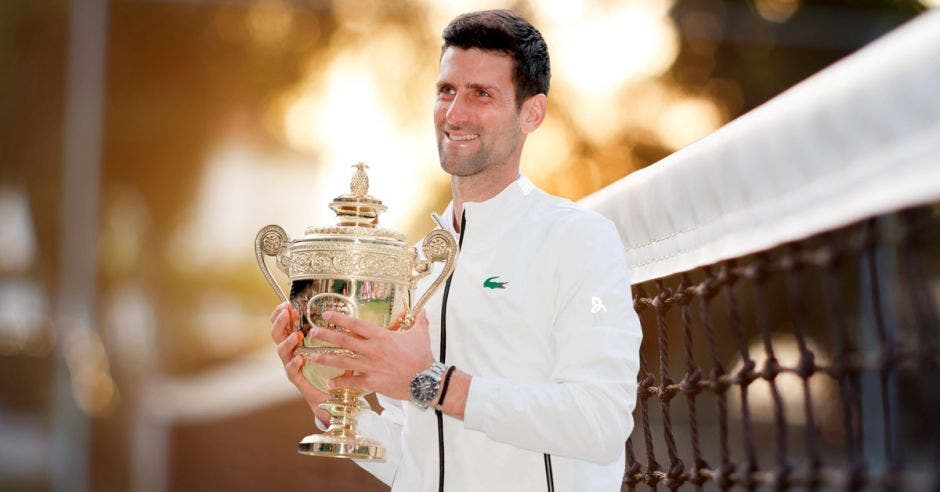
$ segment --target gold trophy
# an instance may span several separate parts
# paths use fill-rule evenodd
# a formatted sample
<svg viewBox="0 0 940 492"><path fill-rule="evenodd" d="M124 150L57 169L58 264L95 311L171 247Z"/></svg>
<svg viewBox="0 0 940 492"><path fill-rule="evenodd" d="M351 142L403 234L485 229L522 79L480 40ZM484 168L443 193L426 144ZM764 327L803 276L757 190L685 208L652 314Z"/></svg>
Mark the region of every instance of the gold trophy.
<svg viewBox="0 0 940 492"><path fill-rule="evenodd" d="M355 357L355 352L333 346L309 336L311 324L325 328L342 329L323 320L322 314L327 311L337 311L392 330L410 330L416 314L439 286L453 271L458 248L454 237L448 232L439 229L432 231L424 238L422 249L425 259L419 259L416 248L407 246L403 234L378 227L378 215L386 209L380 200L368 195L369 182L364 163L358 163L351 181L350 193L339 196L329 206L338 216L337 226L308 227L303 238L291 241L281 226L269 225L260 230L255 239L255 251L260 270L282 301L289 301L300 313L300 319L294 328L304 334L303 344L296 351L301 354L327 353ZM318 389L329 394L328 400L319 406L330 414L330 426L324 433L307 435L297 446L300 453L320 456L362 459L380 459L384 457L384 447L376 440L357 434L356 425L358 412L369 405L363 398L367 391L360 388L347 387L331 389L326 385L329 380L343 374L343 370L310 362L305 356L303 375ZM443 270L415 304L411 302L416 282L430 273L433 262L444 262ZM272 276L265 262L264 256L273 257L278 268L288 275L291 284L288 297Z"/></svg>

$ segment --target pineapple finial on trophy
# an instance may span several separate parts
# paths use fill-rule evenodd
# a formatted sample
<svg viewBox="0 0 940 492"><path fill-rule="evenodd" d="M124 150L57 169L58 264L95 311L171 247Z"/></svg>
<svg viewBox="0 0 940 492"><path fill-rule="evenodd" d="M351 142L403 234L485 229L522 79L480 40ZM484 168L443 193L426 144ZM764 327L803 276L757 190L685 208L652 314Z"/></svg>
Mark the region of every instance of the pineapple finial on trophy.
<svg viewBox="0 0 940 492"><path fill-rule="evenodd" d="M369 178L365 170L369 167L362 161L350 167L355 168L350 184L350 192L335 198L330 205L331 209L337 213L338 225L371 228L375 228L378 223L378 215L387 209L380 200L368 194L369 188Z"/></svg>
<svg viewBox="0 0 940 492"><path fill-rule="evenodd" d="M364 197L368 194L369 184L369 178L365 171L368 167L365 163L361 162L351 166L357 168L351 179L350 188L352 194L357 197Z"/></svg>

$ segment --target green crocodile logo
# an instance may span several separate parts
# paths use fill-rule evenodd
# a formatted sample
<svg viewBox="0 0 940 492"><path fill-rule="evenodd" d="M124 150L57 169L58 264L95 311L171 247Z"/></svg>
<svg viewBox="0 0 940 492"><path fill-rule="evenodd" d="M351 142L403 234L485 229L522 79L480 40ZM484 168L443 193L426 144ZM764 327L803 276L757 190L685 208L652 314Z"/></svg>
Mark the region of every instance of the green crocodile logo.
<svg viewBox="0 0 940 492"><path fill-rule="evenodd" d="M499 278L498 274L497 276L490 277L485 280L483 284L484 288L495 289L505 289L508 282L497 282L493 280Z"/></svg>

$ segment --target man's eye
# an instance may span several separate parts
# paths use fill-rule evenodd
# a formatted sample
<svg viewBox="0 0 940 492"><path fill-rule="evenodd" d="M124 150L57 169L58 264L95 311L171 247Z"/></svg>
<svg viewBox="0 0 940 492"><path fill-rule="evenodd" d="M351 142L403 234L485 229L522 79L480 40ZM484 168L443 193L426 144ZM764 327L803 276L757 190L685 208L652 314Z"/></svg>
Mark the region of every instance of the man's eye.
<svg viewBox="0 0 940 492"><path fill-rule="evenodd" d="M490 93L484 90L479 90L477 93L478 96L483 97L490 97Z"/></svg>
<svg viewBox="0 0 940 492"><path fill-rule="evenodd" d="M455 92L453 88L449 86L443 86L438 89L438 93L442 95L453 95Z"/></svg>

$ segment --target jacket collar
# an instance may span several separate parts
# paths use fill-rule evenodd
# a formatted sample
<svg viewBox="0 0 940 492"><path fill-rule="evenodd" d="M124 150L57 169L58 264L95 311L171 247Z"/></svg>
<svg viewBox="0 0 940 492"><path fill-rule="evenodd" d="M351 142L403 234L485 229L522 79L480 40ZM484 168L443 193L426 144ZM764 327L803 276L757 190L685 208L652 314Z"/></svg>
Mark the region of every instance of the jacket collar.
<svg viewBox="0 0 940 492"><path fill-rule="evenodd" d="M464 207L467 223L467 229L473 229L475 237L478 233L486 233L487 236L493 233L500 233L503 228L513 222L512 217L521 212L526 198L536 187L528 178L520 174L518 178L490 199L480 202L465 202ZM454 225L454 205L452 200L441 215L433 214L431 215L441 228L457 235Z"/></svg>

